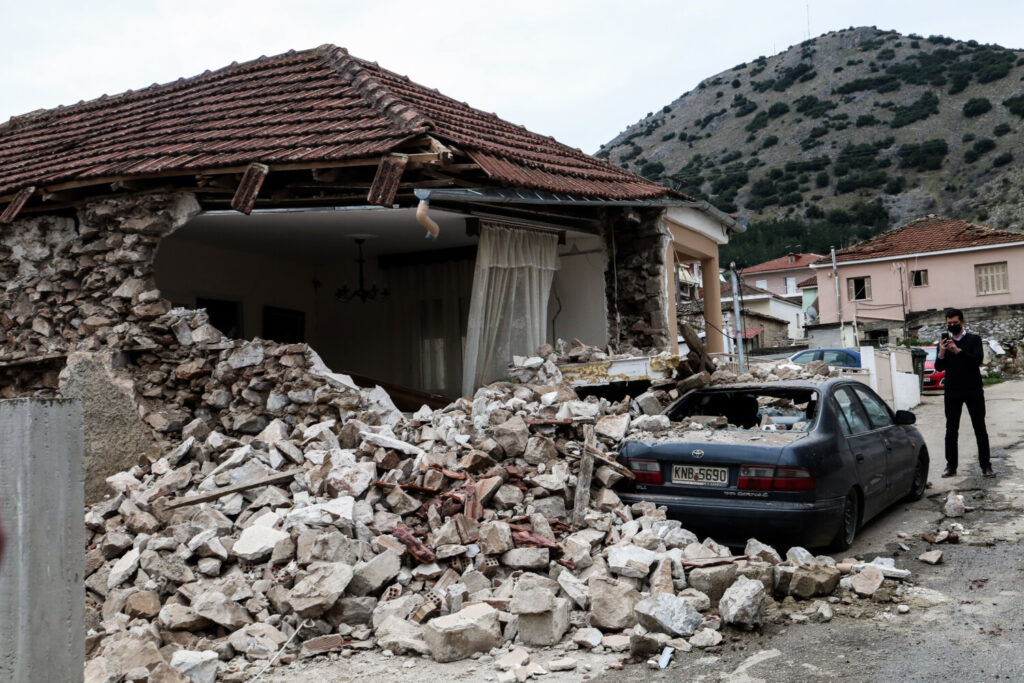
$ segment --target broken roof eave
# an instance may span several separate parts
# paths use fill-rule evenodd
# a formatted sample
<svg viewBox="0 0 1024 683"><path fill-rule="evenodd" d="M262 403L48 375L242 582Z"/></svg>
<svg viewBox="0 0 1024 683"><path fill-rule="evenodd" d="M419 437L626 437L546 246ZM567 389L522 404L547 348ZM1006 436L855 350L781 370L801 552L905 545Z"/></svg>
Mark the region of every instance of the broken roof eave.
<svg viewBox="0 0 1024 683"><path fill-rule="evenodd" d="M485 188L444 188L440 189L414 189L415 196L423 202L440 201L486 204L509 204L594 207L621 206L660 208L678 207L695 209L708 214L723 225L728 232L739 233L745 232L746 227L727 214L704 201L687 200L665 197L645 199L615 199L566 194L521 188L509 189Z"/></svg>

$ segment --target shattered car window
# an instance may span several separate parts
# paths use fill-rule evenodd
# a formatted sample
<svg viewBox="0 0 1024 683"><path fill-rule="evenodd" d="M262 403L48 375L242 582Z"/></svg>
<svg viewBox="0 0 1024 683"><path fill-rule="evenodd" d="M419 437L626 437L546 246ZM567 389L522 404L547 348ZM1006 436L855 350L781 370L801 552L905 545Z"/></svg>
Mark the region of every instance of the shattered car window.
<svg viewBox="0 0 1024 683"><path fill-rule="evenodd" d="M816 419L820 396L819 391L808 388L754 388L746 387L727 390L707 390L694 392L682 398L667 410L668 417L674 422L707 428L770 431L808 431Z"/></svg>

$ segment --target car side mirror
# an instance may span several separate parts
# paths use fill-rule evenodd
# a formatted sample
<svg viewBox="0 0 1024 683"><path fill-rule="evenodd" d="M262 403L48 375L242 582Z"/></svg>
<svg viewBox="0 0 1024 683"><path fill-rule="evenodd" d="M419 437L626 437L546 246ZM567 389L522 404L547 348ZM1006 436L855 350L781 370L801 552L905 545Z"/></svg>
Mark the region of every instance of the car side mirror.
<svg viewBox="0 0 1024 683"><path fill-rule="evenodd" d="M901 425L911 425L916 423L916 417L913 412L905 410L898 410L895 414L895 423Z"/></svg>

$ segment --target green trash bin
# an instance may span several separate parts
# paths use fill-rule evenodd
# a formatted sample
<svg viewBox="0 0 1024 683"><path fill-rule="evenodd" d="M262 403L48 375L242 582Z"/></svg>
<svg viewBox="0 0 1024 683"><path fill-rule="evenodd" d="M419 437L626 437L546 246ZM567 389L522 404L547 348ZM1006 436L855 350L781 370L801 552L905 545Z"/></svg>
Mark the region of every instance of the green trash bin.
<svg viewBox="0 0 1024 683"><path fill-rule="evenodd" d="M927 353L924 349L916 347L911 347L913 372L918 375L921 388L923 391L923 385L925 370L925 364Z"/></svg>

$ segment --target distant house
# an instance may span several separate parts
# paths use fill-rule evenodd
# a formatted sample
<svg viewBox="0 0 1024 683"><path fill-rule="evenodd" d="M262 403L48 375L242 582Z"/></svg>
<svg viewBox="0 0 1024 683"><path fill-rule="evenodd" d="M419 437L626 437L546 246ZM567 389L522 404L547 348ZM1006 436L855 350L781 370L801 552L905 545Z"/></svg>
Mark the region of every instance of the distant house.
<svg viewBox="0 0 1024 683"><path fill-rule="evenodd" d="M790 253L781 257L746 268L740 271L740 275L748 282L761 289L767 290L777 295L788 299L799 300L801 294L798 286L800 282L815 274L810 266L821 258L819 254L807 253Z"/></svg>
<svg viewBox="0 0 1024 683"><path fill-rule="evenodd" d="M816 274L820 324L824 326L853 322L857 324L861 342L905 337L909 329L939 320L947 307L965 309L969 321L1001 315L1001 310L1024 302L1024 234L1000 230L945 217L929 216L836 252L835 275L830 257L823 257L811 266ZM838 293L834 278L839 280Z"/></svg>
<svg viewBox="0 0 1024 683"><path fill-rule="evenodd" d="M740 303L742 322L740 328L746 330L760 326L769 331L758 340L758 346L766 347L783 346L788 344L790 339L798 339L804 336L801 306L798 300L791 300L768 290L746 284L740 284ZM722 290L722 305L725 316L731 320L733 308L733 295L731 285L723 285ZM761 322L756 323L746 320L747 312L760 316Z"/></svg>

